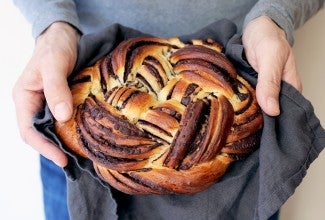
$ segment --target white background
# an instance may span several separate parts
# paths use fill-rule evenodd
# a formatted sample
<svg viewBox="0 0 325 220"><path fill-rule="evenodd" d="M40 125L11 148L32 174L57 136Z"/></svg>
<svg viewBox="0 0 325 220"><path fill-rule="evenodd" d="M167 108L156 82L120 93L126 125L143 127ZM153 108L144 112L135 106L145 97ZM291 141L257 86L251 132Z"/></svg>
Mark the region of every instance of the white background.
<svg viewBox="0 0 325 220"><path fill-rule="evenodd" d="M0 219L17 220L44 220L43 213L41 187L39 173L39 163L37 153L21 141L16 124L15 111L11 97L11 91L14 83L22 71L32 53L34 42L31 36L30 26L11 2L2 0L0 4L0 69L1 73L0 88L0 127L1 147L0 166L1 170L0 189ZM297 59L298 69L302 76L304 88L304 95L313 103L316 112L324 127L325 123L325 103L324 99L325 91L325 13L323 9L319 14L306 23L304 27L296 31L295 52ZM306 177L295 193L284 206L281 213L281 219L307 220L325 220L325 176L324 172L325 164L325 152L311 165Z"/></svg>
<svg viewBox="0 0 325 220"><path fill-rule="evenodd" d="M0 69L1 73L0 88L0 119L1 151L0 167L1 171L0 190L0 219L9 220L39 220L44 219L43 214L39 167L38 155L33 149L22 142L16 124L15 111L11 96L12 87L20 74L32 53L34 41L31 35L30 27L25 19L9 0L0 0L0 25L1 29L0 38Z"/></svg>

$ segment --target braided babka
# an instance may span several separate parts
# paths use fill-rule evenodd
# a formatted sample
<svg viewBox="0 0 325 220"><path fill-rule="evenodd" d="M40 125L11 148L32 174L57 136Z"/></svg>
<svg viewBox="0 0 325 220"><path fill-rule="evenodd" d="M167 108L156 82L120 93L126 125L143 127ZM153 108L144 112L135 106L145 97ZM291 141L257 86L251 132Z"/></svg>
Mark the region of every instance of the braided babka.
<svg viewBox="0 0 325 220"><path fill-rule="evenodd" d="M222 46L211 39L205 40L194 40L186 45L177 38L167 39L142 37L130 39L122 42L109 54L101 59L93 66L87 68L72 77L70 85L73 96L74 112L72 119L64 123L55 122L55 132L70 151L91 160L98 176L115 188L129 194L172 194L195 193L206 189L220 179L232 162L244 158L258 147L263 118L255 96L255 90L245 79L238 75L235 68L222 52Z"/></svg>

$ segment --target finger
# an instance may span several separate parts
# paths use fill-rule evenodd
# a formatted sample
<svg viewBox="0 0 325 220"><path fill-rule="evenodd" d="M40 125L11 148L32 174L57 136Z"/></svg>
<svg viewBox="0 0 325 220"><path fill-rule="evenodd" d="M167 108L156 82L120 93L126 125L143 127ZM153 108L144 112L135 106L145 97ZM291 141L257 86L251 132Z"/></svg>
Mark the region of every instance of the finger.
<svg viewBox="0 0 325 220"><path fill-rule="evenodd" d="M23 135L23 138L27 144L31 146L37 151L45 157L52 161L56 164L61 167L65 167L67 165L68 161L66 154L63 152L56 146L47 140L42 137L36 130L30 126L22 128L22 132L25 137Z"/></svg>
<svg viewBox="0 0 325 220"><path fill-rule="evenodd" d="M60 68L42 68L43 81L44 89L44 94L46 98L47 102L52 113L58 122L59 121L64 122L70 119L72 114L72 97L71 92L68 85L67 78L67 73L68 69L63 67L63 69L61 64L52 64L51 67L62 67Z"/></svg>
<svg viewBox="0 0 325 220"><path fill-rule="evenodd" d="M41 108L41 103L43 103L43 98L41 93L36 92L32 91L24 90L21 83L17 83L14 89L13 96L16 109L19 130L21 136L25 143L31 146L37 151L47 158L51 160L58 165L62 167L67 166L67 158L65 154L57 147L53 144L46 140L32 127L32 119L37 111Z"/></svg>
<svg viewBox="0 0 325 220"><path fill-rule="evenodd" d="M276 116L280 114L279 101L280 84L281 84L282 71L284 64L282 63L280 58L273 55L278 53L271 53L266 56L261 56L258 62L257 73L258 71L258 81L256 91L257 100L263 111L267 114L271 116Z"/></svg>

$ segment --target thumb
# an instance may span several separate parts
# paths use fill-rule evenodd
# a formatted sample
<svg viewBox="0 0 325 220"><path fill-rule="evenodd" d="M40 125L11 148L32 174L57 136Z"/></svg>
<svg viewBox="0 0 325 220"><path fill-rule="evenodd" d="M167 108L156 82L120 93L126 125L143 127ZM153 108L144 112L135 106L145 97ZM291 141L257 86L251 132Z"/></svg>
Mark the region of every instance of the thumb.
<svg viewBox="0 0 325 220"><path fill-rule="evenodd" d="M56 120L59 121L64 122L70 119L72 115L72 97L71 92L68 85L67 79L67 75L66 70L62 69L58 69L57 71L54 70L50 70L46 72L43 72L43 78L44 94L50 109Z"/></svg>
<svg viewBox="0 0 325 220"><path fill-rule="evenodd" d="M260 106L264 112L268 115L272 116L276 116L280 114L279 101L279 94L280 82L276 82L271 78L266 76L265 78L269 78L270 79L265 79L258 82L256 89L256 92L257 100ZM261 76L263 75L259 75L259 77Z"/></svg>
<svg viewBox="0 0 325 220"><path fill-rule="evenodd" d="M281 84L281 80L282 72L284 65L282 62L273 62L279 60L271 55L268 56L264 56L259 59L257 64L258 80L256 88L256 92L257 100L263 111L267 114L271 116L276 116L280 114L279 100L279 96Z"/></svg>

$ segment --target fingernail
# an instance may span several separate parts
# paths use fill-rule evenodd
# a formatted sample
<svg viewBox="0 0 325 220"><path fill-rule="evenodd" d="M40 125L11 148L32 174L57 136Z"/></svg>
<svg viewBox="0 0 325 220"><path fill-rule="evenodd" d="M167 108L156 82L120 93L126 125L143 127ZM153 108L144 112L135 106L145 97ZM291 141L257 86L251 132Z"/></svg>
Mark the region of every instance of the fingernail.
<svg viewBox="0 0 325 220"><path fill-rule="evenodd" d="M273 97L269 97L267 100L267 108L271 111L273 112L271 114L275 116L280 114L279 105L278 101L274 98Z"/></svg>
<svg viewBox="0 0 325 220"><path fill-rule="evenodd" d="M56 120L61 121L66 121L70 118L71 112L69 107L68 106L65 102L60 102L62 103L57 104L54 109L54 115L56 119Z"/></svg>

